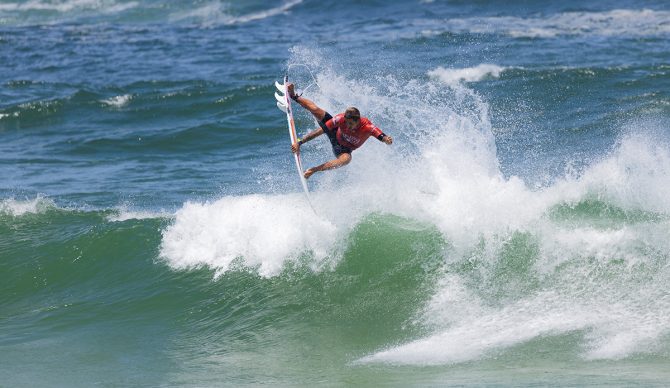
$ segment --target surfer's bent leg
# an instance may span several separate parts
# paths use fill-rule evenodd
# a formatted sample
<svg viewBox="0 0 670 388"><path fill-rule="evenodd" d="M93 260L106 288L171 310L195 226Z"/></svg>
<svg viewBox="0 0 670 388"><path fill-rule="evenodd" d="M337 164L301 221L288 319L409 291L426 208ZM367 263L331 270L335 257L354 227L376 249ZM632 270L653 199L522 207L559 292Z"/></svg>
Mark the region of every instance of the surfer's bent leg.
<svg viewBox="0 0 670 388"><path fill-rule="evenodd" d="M324 171L338 168L348 164L352 160L351 153L345 153L338 155L336 159L331 160L321 165L307 169L304 174L304 177L307 179L316 172L320 171Z"/></svg>

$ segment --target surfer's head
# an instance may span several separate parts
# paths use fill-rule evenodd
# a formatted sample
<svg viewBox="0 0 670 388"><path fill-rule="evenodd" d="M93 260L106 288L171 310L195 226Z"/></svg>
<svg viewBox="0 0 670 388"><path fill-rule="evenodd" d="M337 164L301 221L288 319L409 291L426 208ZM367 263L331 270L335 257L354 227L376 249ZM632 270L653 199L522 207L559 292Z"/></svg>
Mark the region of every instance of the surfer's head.
<svg viewBox="0 0 670 388"><path fill-rule="evenodd" d="M353 107L348 107L344 113L345 122L349 128L356 128L359 123L360 119L360 112L357 108Z"/></svg>

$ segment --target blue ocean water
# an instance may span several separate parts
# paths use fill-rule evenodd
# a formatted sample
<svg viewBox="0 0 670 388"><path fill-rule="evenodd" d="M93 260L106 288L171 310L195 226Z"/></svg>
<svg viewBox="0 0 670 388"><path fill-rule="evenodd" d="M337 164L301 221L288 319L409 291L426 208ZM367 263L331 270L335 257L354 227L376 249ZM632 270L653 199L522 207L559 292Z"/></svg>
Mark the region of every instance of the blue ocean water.
<svg viewBox="0 0 670 388"><path fill-rule="evenodd" d="M0 0L0 356L0 385L34 386L445 385L562 385L667 386L670 354L670 137L670 7L663 1L560 2L414 1L347 2L299 0L268 2L117 0ZM304 94L333 114L353 105L396 140L391 147L370 138L345 168L313 175L309 183L316 214L306 204L291 156L284 114L275 107L274 85L286 72ZM333 158L327 139L319 138L302 146L303 163L309 167ZM298 132L305 134L316 126L308 113L297 109Z"/></svg>

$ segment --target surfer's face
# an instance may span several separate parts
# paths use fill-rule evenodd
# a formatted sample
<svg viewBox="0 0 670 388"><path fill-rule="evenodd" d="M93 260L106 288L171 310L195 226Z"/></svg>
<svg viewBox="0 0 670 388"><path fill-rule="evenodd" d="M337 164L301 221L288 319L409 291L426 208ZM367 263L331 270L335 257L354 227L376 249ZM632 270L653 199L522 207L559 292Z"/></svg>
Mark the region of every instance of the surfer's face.
<svg viewBox="0 0 670 388"><path fill-rule="evenodd" d="M348 128L353 129L354 129L358 126L359 120L360 119L354 118L345 118L345 122Z"/></svg>

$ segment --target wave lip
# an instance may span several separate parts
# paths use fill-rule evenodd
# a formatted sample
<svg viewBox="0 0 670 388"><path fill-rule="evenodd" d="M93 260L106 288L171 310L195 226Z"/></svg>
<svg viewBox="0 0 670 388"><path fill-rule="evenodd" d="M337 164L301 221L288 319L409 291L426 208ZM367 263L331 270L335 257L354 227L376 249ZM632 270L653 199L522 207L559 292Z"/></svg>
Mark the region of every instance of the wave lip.
<svg viewBox="0 0 670 388"><path fill-rule="evenodd" d="M126 106L130 102L133 97L133 96L129 94L124 94L126 95L121 95L102 100L100 101L105 105L117 108L120 108Z"/></svg>
<svg viewBox="0 0 670 388"><path fill-rule="evenodd" d="M0 214L4 213L16 217L28 214L41 214L51 209L58 208L53 200L40 196L38 196L31 200L17 200L13 198L5 199L0 202Z"/></svg>
<svg viewBox="0 0 670 388"><path fill-rule="evenodd" d="M460 82L477 82L485 79L489 77L497 78L506 68L491 64L481 64L474 67L454 69L439 67L428 72L427 74L430 78L437 79L448 84L454 84Z"/></svg>
<svg viewBox="0 0 670 388"><path fill-rule="evenodd" d="M213 203L194 203L188 202L176 213L174 223L164 231L160 254L173 268L184 269L205 266L216 270L215 277L229 270L237 260L242 260L243 266L257 269L260 276L269 277L279 274L285 262L298 259L307 253L316 264L328 257L338 239L338 230L333 224L309 212L299 212L295 204L300 202L301 194L290 195L252 195L241 197L225 197Z"/></svg>
<svg viewBox="0 0 670 388"><path fill-rule="evenodd" d="M5 118L15 117L19 117L19 113L17 110L16 112L10 113L0 113L0 120L4 119Z"/></svg>
<svg viewBox="0 0 670 388"><path fill-rule="evenodd" d="M129 220L139 220L152 219L163 218L165 219L173 217L171 214L164 212L159 212L143 211L131 210L126 207L127 206L123 206L118 209L112 214L108 215L106 219L110 222L121 222Z"/></svg>

